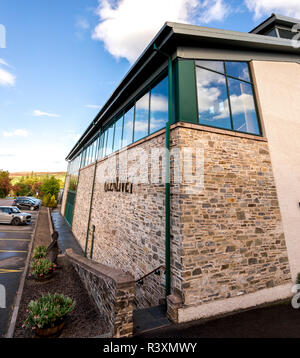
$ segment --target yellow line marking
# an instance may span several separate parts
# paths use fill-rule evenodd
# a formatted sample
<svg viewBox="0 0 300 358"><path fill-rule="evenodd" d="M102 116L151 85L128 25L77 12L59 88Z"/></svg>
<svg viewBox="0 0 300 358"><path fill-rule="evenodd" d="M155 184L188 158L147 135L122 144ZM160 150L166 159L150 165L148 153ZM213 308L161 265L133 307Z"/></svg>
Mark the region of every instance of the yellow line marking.
<svg viewBox="0 0 300 358"><path fill-rule="evenodd" d="M26 239L12 238L0 238L0 241L30 241L30 239Z"/></svg>
<svg viewBox="0 0 300 358"><path fill-rule="evenodd" d="M28 251L16 250L0 250L0 252L13 253L13 252L18 253L25 253Z"/></svg>
<svg viewBox="0 0 300 358"><path fill-rule="evenodd" d="M9 273L14 273L21 272L24 270L20 269L1 269L0 267L0 274Z"/></svg>

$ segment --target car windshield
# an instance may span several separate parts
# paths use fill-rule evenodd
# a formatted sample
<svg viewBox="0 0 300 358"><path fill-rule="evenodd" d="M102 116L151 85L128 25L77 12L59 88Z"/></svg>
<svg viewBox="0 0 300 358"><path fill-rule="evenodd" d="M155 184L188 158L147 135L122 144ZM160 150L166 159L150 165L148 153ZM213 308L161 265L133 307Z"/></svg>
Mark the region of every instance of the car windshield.
<svg viewBox="0 0 300 358"><path fill-rule="evenodd" d="M18 208L14 207L15 208L11 208L11 212L14 213L20 213L21 212Z"/></svg>

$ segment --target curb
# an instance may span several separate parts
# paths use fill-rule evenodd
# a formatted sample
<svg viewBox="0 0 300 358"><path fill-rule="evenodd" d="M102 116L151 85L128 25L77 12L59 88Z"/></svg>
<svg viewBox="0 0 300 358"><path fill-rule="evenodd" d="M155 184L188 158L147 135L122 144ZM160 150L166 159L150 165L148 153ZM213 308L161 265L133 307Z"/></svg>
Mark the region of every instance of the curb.
<svg viewBox="0 0 300 358"><path fill-rule="evenodd" d="M53 225L52 218L49 206L47 209L48 217L49 227L50 231L50 235L52 235L54 231L54 227Z"/></svg>
<svg viewBox="0 0 300 358"><path fill-rule="evenodd" d="M31 241L28 250L28 254L26 260L24 269L21 277L14 304L13 312L10 321L9 326L7 332L4 337L7 338L13 338L16 323L19 309L23 292L25 281L29 266L31 254L38 224L39 217L40 213L40 209L39 209L34 230L31 236Z"/></svg>

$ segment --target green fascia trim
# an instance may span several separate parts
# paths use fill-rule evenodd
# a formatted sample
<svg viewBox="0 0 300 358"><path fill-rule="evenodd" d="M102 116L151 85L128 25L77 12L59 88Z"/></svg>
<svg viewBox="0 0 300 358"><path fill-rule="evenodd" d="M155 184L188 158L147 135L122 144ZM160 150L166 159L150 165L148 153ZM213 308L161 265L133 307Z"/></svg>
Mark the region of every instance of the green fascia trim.
<svg viewBox="0 0 300 358"><path fill-rule="evenodd" d="M197 98L195 70L194 61L192 60L181 60L181 59L175 62L175 98L176 122L182 121L192 123L198 123L197 118Z"/></svg>

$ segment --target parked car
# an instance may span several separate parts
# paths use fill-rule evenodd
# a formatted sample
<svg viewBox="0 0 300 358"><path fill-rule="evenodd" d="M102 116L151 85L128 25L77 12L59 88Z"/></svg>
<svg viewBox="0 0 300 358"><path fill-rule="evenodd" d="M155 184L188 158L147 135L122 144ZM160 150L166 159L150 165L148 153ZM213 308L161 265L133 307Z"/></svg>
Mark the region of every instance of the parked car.
<svg viewBox="0 0 300 358"><path fill-rule="evenodd" d="M0 206L0 223L5 223L15 225L26 224L31 222L31 216L30 214L21 212L17 207L11 206Z"/></svg>
<svg viewBox="0 0 300 358"><path fill-rule="evenodd" d="M29 209L33 211L34 210L39 209L40 204L36 201L27 197L18 197L13 201L12 205L17 207L20 209Z"/></svg>
<svg viewBox="0 0 300 358"><path fill-rule="evenodd" d="M38 203L40 207L42 202L41 201L41 200L31 196L18 196L20 197L15 198L19 200L20 199L29 199L34 201Z"/></svg>

